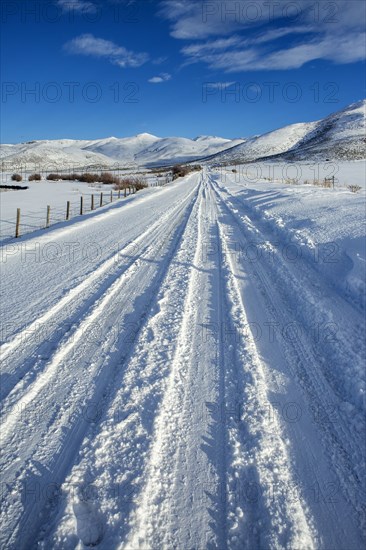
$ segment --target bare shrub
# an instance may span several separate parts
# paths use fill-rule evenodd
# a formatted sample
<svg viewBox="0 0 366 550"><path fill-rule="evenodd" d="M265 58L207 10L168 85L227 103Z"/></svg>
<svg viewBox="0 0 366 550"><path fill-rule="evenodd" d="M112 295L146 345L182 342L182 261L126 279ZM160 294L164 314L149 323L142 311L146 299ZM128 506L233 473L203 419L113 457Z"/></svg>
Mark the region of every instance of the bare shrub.
<svg viewBox="0 0 366 550"><path fill-rule="evenodd" d="M40 181L41 179L41 175L37 173L33 174L28 177L28 181Z"/></svg>
<svg viewBox="0 0 366 550"><path fill-rule="evenodd" d="M104 184L118 184L119 180L119 178L111 173L110 172L106 172L101 174L99 181L103 183Z"/></svg>
<svg viewBox="0 0 366 550"><path fill-rule="evenodd" d="M323 186L321 187L327 188L331 188L332 186L332 182L330 180L326 179L325 178L321 185Z"/></svg>
<svg viewBox="0 0 366 550"><path fill-rule="evenodd" d="M47 175L46 179L50 181L59 181L61 178L62 177L58 174L54 173L51 173Z"/></svg>
<svg viewBox="0 0 366 550"><path fill-rule="evenodd" d="M81 175L76 173L72 173L67 176L67 178L68 180L73 181L79 181L80 176Z"/></svg>
<svg viewBox="0 0 366 550"><path fill-rule="evenodd" d="M173 180L174 180L180 177L182 177L186 176L189 172L190 171L188 167L189 166L176 165L172 167Z"/></svg>
<svg viewBox="0 0 366 550"><path fill-rule="evenodd" d="M136 176L134 185L136 190L137 191L148 187L148 185L145 179L141 177L137 177Z"/></svg>
<svg viewBox="0 0 366 550"><path fill-rule="evenodd" d="M131 177L123 177L125 178L120 178L118 182L116 182L114 188L117 190L121 190L126 189L132 187L133 182L133 178Z"/></svg>
<svg viewBox="0 0 366 550"><path fill-rule="evenodd" d="M79 177L79 181L82 182L89 183L93 183L101 181L100 178L102 177L95 173L82 173Z"/></svg>
<svg viewBox="0 0 366 550"><path fill-rule="evenodd" d="M115 183L115 189L118 190L130 189L134 189L137 191L147 187L148 185L144 178L137 176L129 176L122 178L118 178L118 182Z"/></svg>
<svg viewBox="0 0 366 550"><path fill-rule="evenodd" d="M362 189L361 186L357 185L355 185L351 184L353 185L348 185L347 187L352 193L356 193Z"/></svg>
<svg viewBox="0 0 366 550"><path fill-rule="evenodd" d="M71 173L69 174L60 174L57 178L63 181L81 181L81 174L75 173Z"/></svg>
<svg viewBox="0 0 366 550"><path fill-rule="evenodd" d="M16 181L18 182L22 181L22 176L19 174L13 174L11 178L12 181Z"/></svg>

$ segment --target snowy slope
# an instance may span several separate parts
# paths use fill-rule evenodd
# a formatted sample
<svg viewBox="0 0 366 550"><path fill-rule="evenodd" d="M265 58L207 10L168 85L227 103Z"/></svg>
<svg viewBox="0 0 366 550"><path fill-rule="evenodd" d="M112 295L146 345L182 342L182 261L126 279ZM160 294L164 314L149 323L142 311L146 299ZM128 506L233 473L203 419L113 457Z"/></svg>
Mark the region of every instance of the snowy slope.
<svg viewBox="0 0 366 550"><path fill-rule="evenodd" d="M102 154L117 160L130 163L135 163L135 157L139 153L155 143L160 141L160 138L147 133L143 133L129 138L117 138L113 137L101 140L97 140L92 142L84 148L84 150Z"/></svg>
<svg viewBox="0 0 366 550"><path fill-rule="evenodd" d="M291 150L283 158L300 160L305 159L329 157L331 159L341 159L356 160L366 158L366 126L365 122L366 114L366 100L364 100L353 104L340 111L333 114L318 122L312 130Z"/></svg>
<svg viewBox="0 0 366 550"><path fill-rule="evenodd" d="M362 100L343 109L319 121L308 123L293 124L265 134L247 140L242 144L217 154L207 160L208 163L232 163L249 162L267 158L273 158L289 160L335 159L354 160L366 158L366 133L365 110L366 100Z"/></svg>
<svg viewBox="0 0 366 550"><path fill-rule="evenodd" d="M233 148L222 152L209 159L211 161L224 162L222 163L239 161L242 162L248 162L253 161L259 158L267 157L276 154L289 150L302 140L309 132L315 128L316 123L300 123L287 126L265 134L248 139L244 143L240 144Z"/></svg>
<svg viewBox="0 0 366 550"><path fill-rule="evenodd" d="M325 118L315 122L294 124L248 139L235 139L231 140L213 136L199 136L194 139L175 137L162 138L146 133L131 137L123 138L112 137L98 140L71 140L37 141L13 145L4 144L0 148L0 157L3 170L11 170L22 167L30 170L59 168L100 167L119 167L149 166L189 162L199 160L208 164L219 163L225 164L255 161L259 159L310 160L340 159L353 160L366 158L365 109L365 99Z"/></svg>
<svg viewBox="0 0 366 550"><path fill-rule="evenodd" d="M2 548L116 549L258 549L357 550L364 547L365 461L365 402L363 288L366 254L362 245L365 195L342 191L245 181L232 173L204 170L161 188L154 188L74 221L0 247L2 265L1 306L1 464L2 474L0 538Z"/></svg>
<svg viewBox="0 0 366 550"><path fill-rule="evenodd" d="M160 138L147 133L143 133L133 137L121 138L112 137L98 140L52 140L36 141L12 145L5 144L0 147L0 156L3 170L21 169L35 170L89 167L129 167L138 165L171 164L193 160L203 156L209 155L241 142L243 140L230 140L216 137L202 136L193 140L180 137Z"/></svg>
<svg viewBox="0 0 366 550"><path fill-rule="evenodd" d="M46 140L12 145L5 145L0 147L2 170L18 169L29 170L66 169L76 169L84 167L108 167L114 164L115 160L103 154L90 151L85 147L89 142L85 141L65 140Z"/></svg>
<svg viewBox="0 0 366 550"><path fill-rule="evenodd" d="M173 162L184 162L193 160L203 156L207 156L235 145L244 140L230 140L216 137L206 136L199 136L193 140L186 138L175 137L162 139L158 141L135 156L138 163L143 165L164 164L168 164Z"/></svg>

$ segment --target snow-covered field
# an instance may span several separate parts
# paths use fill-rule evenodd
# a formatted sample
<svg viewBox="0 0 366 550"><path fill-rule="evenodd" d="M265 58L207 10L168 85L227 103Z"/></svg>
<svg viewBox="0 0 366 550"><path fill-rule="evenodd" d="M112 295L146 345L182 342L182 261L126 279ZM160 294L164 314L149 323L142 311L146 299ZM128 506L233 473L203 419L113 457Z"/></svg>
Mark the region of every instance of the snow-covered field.
<svg viewBox="0 0 366 550"><path fill-rule="evenodd" d="M1 248L2 368L1 373L2 509L0 537L2 548L79 549L93 546L101 549L190 548L359 550L365 543L365 474L364 371L365 191L355 194L342 190L248 180L227 170L205 170L160 188L148 189L107 209L99 210L73 222L8 243Z"/></svg>
<svg viewBox="0 0 366 550"><path fill-rule="evenodd" d="M236 170L237 175L235 179L245 185L252 185L256 183L262 183L265 181L272 181L276 183L285 183L289 180L296 180L296 182L301 184L306 181L310 184L317 180L321 182L334 176L335 187L341 189L347 189L347 185L358 185L365 189L366 187L366 160L356 160L358 161L304 162L306 161L288 162L277 162L271 161L232 165L218 168L220 172L224 177L229 172Z"/></svg>
<svg viewBox="0 0 366 550"><path fill-rule="evenodd" d="M118 194L113 185L96 183L90 184L74 181L49 181L45 180L30 182L26 178L20 183L11 181L11 173L2 176L3 185L17 185L30 187L24 190L12 190L0 189L0 242L15 236L15 231L17 207L21 209L20 231L22 235L44 228L46 223L47 206L50 205L50 224L64 222L66 215L66 207L68 200L70 204L70 219L80 214L80 198L83 197L83 206L84 212L88 212L91 208L92 195L94 195L94 202L95 208L100 206L100 196L103 192L102 201L104 206L110 203L110 192L113 191L113 201L117 198ZM165 183L165 177L160 177L150 174L141 175L149 186ZM139 172L130 172L135 176ZM145 193L152 190L144 190ZM128 175L128 171L123 174Z"/></svg>

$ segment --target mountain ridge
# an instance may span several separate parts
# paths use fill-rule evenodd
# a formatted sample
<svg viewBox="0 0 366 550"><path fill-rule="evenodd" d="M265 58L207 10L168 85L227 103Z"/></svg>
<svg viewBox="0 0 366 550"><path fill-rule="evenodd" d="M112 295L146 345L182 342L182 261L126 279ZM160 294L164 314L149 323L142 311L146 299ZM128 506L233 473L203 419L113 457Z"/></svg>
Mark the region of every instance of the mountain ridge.
<svg viewBox="0 0 366 550"><path fill-rule="evenodd" d="M312 122L291 124L252 138L234 147L199 160L205 163L242 163L269 160L295 161L300 160L358 160L366 158L366 100L364 99L347 106L340 110L333 113L322 119Z"/></svg>
<svg viewBox="0 0 366 550"><path fill-rule="evenodd" d="M119 138L113 136L94 140L75 140L71 139L47 140L37 140L15 144L5 144L0 146L0 158L3 171L23 168L36 170L73 168L74 169L101 169L151 167L184 163L200 162L204 164L218 164L243 163L267 160L295 161L300 160L356 160L366 158L366 100L360 100L317 121L291 124L253 137L231 139L214 136L199 135L193 139L181 137L167 137L163 138L144 132L131 137Z"/></svg>

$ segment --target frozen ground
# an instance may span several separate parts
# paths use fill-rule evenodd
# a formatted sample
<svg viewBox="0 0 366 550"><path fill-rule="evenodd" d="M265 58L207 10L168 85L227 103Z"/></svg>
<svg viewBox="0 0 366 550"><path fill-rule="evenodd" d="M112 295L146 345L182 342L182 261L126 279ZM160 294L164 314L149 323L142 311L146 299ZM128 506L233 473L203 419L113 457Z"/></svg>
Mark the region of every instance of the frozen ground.
<svg viewBox="0 0 366 550"><path fill-rule="evenodd" d="M39 549L126 548L290 549L359 550L365 541L364 319L363 283L365 274L364 223L365 195L305 186L287 186L276 183L251 183L233 173L204 170L160 189L136 195L134 199L67 225L6 244L1 248L2 362L1 378L2 510L0 535L2 548Z"/></svg>

